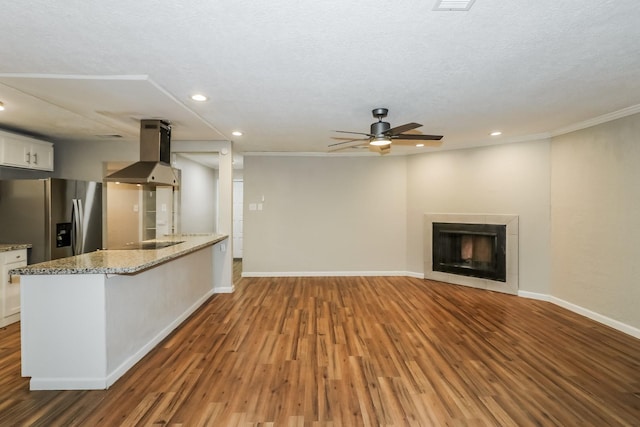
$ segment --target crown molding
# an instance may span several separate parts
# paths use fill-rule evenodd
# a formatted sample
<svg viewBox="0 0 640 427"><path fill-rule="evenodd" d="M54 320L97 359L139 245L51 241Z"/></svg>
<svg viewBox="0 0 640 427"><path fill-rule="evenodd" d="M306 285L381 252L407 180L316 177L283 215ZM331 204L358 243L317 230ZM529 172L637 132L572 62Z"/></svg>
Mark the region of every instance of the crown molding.
<svg viewBox="0 0 640 427"><path fill-rule="evenodd" d="M604 123L635 114L640 112L640 103L614 112L605 114L600 116L557 129L551 132L550 135L554 137L580 130Z"/></svg>

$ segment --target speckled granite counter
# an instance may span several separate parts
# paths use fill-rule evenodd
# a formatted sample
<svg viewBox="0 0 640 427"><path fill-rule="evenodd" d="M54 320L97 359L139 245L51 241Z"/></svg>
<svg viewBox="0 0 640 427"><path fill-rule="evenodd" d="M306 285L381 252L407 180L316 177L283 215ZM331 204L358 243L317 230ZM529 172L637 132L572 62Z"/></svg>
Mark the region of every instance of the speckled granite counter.
<svg viewBox="0 0 640 427"><path fill-rule="evenodd" d="M32 245L30 244L16 244L0 243L0 252L13 251L11 250L27 249L32 247Z"/></svg>
<svg viewBox="0 0 640 427"><path fill-rule="evenodd" d="M24 275L52 275L75 274L133 274L182 256L200 249L217 243L227 238L227 235L215 234L207 235L182 235L168 236L157 241L178 241L182 242L175 245L160 249L103 250L76 256L49 261L11 270L11 274Z"/></svg>

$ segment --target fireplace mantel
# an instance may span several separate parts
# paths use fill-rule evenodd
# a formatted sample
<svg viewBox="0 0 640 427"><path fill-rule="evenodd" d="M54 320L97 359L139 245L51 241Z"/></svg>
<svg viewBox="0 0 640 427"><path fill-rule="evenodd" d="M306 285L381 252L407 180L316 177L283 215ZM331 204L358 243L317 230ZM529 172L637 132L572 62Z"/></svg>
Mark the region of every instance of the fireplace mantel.
<svg viewBox="0 0 640 427"><path fill-rule="evenodd" d="M512 294L517 294L518 288L518 215L477 214L449 214L427 213L424 217L424 278L433 280ZM432 245L433 233L433 223L479 224L506 225L506 282L498 281L484 278L465 276L447 272L433 271L433 249Z"/></svg>

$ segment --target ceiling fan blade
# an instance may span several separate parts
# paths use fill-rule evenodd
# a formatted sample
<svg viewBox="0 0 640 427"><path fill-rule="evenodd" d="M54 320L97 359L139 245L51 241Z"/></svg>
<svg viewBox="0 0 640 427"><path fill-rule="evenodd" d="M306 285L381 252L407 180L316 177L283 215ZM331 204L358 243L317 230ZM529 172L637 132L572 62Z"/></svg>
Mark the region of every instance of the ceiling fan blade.
<svg viewBox="0 0 640 427"><path fill-rule="evenodd" d="M363 139L357 138L359 139L348 139L345 141L334 143L329 145L329 147L344 145L352 142L356 142L356 146L358 144L364 144L364 143L369 141L369 138L361 138Z"/></svg>
<svg viewBox="0 0 640 427"><path fill-rule="evenodd" d="M345 131L335 130L332 132L345 133L352 134L365 135L370 137L374 137L374 135L367 133L357 132Z"/></svg>
<svg viewBox="0 0 640 427"><path fill-rule="evenodd" d="M412 134L397 134L392 136L392 139L396 140L440 140L444 137L441 135L432 135Z"/></svg>
<svg viewBox="0 0 640 427"><path fill-rule="evenodd" d="M438 147L442 145L442 141L436 140L399 140L395 140L395 138L392 142L392 145L403 146L415 146L418 144L423 144L424 146L433 147Z"/></svg>
<svg viewBox="0 0 640 427"><path fill-rule="evenodd" d="M351 140L338 143L330 144L328 147L328 151L335 151L353 147L361 145L365 145L368 144L368 139L355 139Z"/></svg>
<svg viewBox="0 0 640 427"><path fill-rule="evenodd" d="M353 139L355 138L343 137L331 137L332 140L349 142L350 141L360 140L363 141L367 141L371 138Z"/></svg>
<svg viewBox="0 0 640 427"><path fill-rule="evenodd" d="M410 130L415 129L422 126L421 124L415 123L412 122L389 129L385 134L390 135L397 135Z"/></svg>

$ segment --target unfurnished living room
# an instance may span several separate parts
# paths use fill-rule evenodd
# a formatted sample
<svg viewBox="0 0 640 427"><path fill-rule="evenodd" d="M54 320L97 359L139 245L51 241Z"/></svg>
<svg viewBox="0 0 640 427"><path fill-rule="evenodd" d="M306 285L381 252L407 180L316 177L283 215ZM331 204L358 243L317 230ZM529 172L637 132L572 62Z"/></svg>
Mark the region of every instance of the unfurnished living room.
<svg viewBox="0 0 640 427"><path fill-rule="evenodd" d="M343 426L640 426L640 124L640 3L631 0L502 2L496 0L375 2L207 2L183 0L161 5L151 2L0 2L3 37L0 49L0 255L4 278L0 291L0 425ZM38 207L4 215L9 197L25 198L2 183L28 180L47 183L74 180L102 185L102 241L90 251L35 261L39 245L12 234ZM160 164L171 170L173 183L154 182L158 171L141 181L114 179L127 165L147 162L143 132L160 123ZM65 245L67 220L52 233Z"/></svg>

